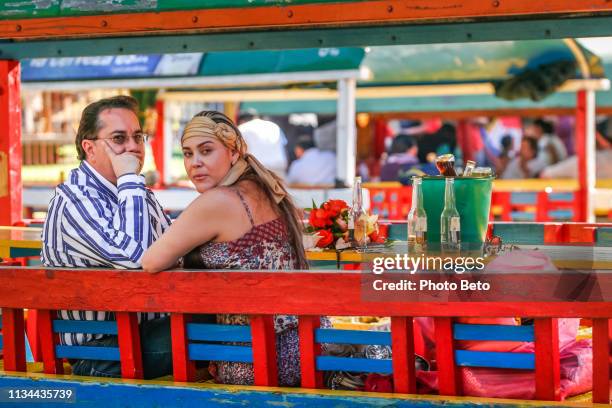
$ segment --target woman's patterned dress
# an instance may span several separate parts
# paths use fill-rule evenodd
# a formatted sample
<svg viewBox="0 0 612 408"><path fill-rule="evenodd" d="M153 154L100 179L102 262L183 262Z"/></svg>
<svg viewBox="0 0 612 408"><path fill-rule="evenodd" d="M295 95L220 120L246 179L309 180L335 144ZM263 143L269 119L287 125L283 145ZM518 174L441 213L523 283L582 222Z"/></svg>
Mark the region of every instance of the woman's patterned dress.
<svg viewBox="0 0 612 408"><path fill-rule="evenodd" d="M290 243L288 232L283 220L279 218L259 225L254 225L251 211L239 191L235 190L243 204L253 228L240 238L229 242L210 242L196 248L185 257L184 264L186 268L197 269L288 270L301 269ZM280 386L298 386L300 382L299 345L296 316L286 315L277 315L273 317L276 334L279 381ZM218 383L250 385L255 381L251 363L215 362L210 364L210 370ZM249 325L249 316L222 314L217 316L217 324ZM322 319L323 327L328 325L327 319Z"/></svg>

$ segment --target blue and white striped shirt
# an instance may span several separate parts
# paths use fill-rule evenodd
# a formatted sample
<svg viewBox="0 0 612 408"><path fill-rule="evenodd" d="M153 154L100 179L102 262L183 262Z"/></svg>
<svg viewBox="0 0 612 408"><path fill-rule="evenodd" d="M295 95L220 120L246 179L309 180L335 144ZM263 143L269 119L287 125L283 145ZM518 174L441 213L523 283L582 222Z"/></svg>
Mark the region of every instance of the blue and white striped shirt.
<svg viewBox="0 0 612 408"><path fill-rule="evenodd" d="M43 229L41 258L43 265L51 267L110 267L120 269L139 268L145 250L168 228L170 221L151 191L145 187L144 177L134 174L127 174L119 177L116 187L93 169L87 162L83 161L80 167L71 171L69 180L57 186L54 197L51 201ZM68 320L115 320L114 313L95 311L64 311L58 311L58 318ZM60 343L69 345L80 344L103 336L78 333L66 333L60 337ZM160 317L159 313L139 314L139 321Z"/></svg>

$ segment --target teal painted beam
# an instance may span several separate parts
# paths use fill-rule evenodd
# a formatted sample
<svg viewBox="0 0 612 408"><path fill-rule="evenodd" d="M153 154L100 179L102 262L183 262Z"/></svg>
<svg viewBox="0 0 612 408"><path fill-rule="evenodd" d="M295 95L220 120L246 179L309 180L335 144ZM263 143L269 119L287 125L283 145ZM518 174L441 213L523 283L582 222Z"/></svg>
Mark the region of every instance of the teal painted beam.
<svg viewBox="0 0 612 408"><path fill-rule="evenodd" d="M310 261L308 262L310 269L321 270L335 270L339 269L339 263L336 261Z"/></svg>
<svg viewBox="0 0 612 408"><path fill-rule="evenodd" d="M40 256L40 249L28 248L10 248L10 257L13 258L25 257Z"/></svg>
<svg viewBox="0 0 612 408"><path fill-rule="evenodd" d="M287 49L333 47L358 47L378 45L420 44L520 40L549 39L555 38L612 36L612 16L605 17L521 20L476 23L408 25L326 29L294 30L279 30L232 33L219 33L166 36L94 38L84 40L0 42L0 58L7 59L109 55L144 54L246 50Z"/></svg>
<svg viewBox="0 0 612 408"><path fill-rule="evenodd" d="M606 246L604 247L612 246L612 227L598 227L596 231L596 246Z"/></svg>
<svg viewBox="0 0 612 408"><path fill-rule="evenodd" d="M495 223L494 225L493 234L500 237L504 244L535 245L540 245L544 244L544 224L532 223Z"/></svg>
<svg viewBox="0 0 612 408"><path fill-rule="evenodd" d="M34 0L24 1L0 2L0 18L7 19L30 19L50 17L74 17L90 15L176 11L184 11L208 9L233 8L249 8L265 6L284 6L326 3L330 3L330 0L156 0L95 0ZM361 2L367 0L345 0L342 2Z"/></svg>
<svg viewBox="0 0 612 408"><path fill-rule="evenodd" d="M556 93L538 102L527 100L506 101L493 95L473 95L426 97L378 98L356 99L356 112L368 112L372 113L385 112L424 112L486 110L502 109L575 108L576 96L572 93ZM322 114L332 114L336 112L336 100L331 100L287 100L283 101L249 101L242 104L244 109L252 108L261 114L272 115L281 115L310 112ZM597 92L597 106L612 106L612 92Z"/></svg>

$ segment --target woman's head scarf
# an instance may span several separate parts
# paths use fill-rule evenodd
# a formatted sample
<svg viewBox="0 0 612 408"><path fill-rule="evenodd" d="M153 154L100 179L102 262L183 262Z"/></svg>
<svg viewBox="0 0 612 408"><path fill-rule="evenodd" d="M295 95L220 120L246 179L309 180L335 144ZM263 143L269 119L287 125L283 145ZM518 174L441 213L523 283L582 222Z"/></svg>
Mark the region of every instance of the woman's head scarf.
<svg viewBox="0 0 612 408"><path fill-rule="evenodd" d="M279 178L266 168L252 155L247 152L247 145L239 131L233 126L231 126L228 118L224 115L220 113L211 111L205 116L196 116L186 125L182 136L181 143L192 137L203 136L214 137L230 150L238 153L239 159L235 162L222 180L218 185L223 186L231 186L251 167L262 181L268 185L273 194L276 203L280 203L287 194L280 182Z"/></svg>

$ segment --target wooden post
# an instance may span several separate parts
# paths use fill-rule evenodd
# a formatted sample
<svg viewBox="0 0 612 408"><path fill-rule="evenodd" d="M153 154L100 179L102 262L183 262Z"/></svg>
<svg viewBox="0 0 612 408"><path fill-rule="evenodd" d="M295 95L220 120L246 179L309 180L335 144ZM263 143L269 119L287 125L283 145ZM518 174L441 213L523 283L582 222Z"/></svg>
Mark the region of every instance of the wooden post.
<svg viewBox="0 0 612 408"><path fill-rule="evenodd" d="M165 156L164 152L165 144L165 102L162 100L156 100L156 110L157 114L156 129L154 137L150 144L153 152L154 160L159 176L159 184L163 187L165 184L166 171L165 166Z"/></svg>
<svg viewBox="0 0 612 408"><path fill-rule="evenodd" d="M544 191L539 191L541 192L537 192L536 205L536 209L535 222L545 222L550 221L549 214L549 210L548 206L549 200L548 193Z"/></svg>
<svg viewBox="0 0 612 408"><path fill-rule="evenodd" d="M535 342L535 367L536 389L536 399L541 400L560 400L560 367L559 352L558 329L558 319L554 318L539 318L534 320Z"/></svg>
<svg viewBox="0 0 612 408"><path fill-rule="evenodd" d="M42 362L42 351L40 343L40 336L38 328L38 310L32 309L27 311L26 326L26 332L28 340L30 344L33 357L35 362ZM27 260L25 266L27 266Z"/></svg>
<svg viewBox="0 0 612 408"><path fill-rule="evenodd" d="M413 319L410 317L391 317L392 350L393 376L394 392L399 393L407 393L416 394L415 362Z"/></svg>
<svg viewBox="0 0 612 408"><path fill-rule="evenodd" d="M22 194L21 171L22 156L21 141L21 112L20 89L20 65L18 61L6 60L0 60L0 194L0 225L10 226L22 220Z"/></svg>
<svg viewBox="0 0 612 408"><path fill-rule="evenodd" d="M3 317L3 327L2 325L4 347L3 345L4 371L17 371L26 372L25 341L25 331L23 309L2 308Z"/></svg>
<svg viewBox="0 0 612 408"><path fill-rule="evenodd" d="M354 182L356 162L356 123L355 118L356 100L355 96L356 88L356 79L346 79L338 80L337 122L336 133L337 157L337 179L341 181L347 186L352 186Z"/></svg>
<svg viewBox="0 0 612 408"><path fill-rule="evenodd" d="M252 340L253 366L256 386L278 386L278 375L276 345L276 341L273 317L265 315L254 315L250 317Z"/></svg>
<svg viewBox="0 0 612 408"><path fill-rule="evenodd" d="M610 345L609 332L612 327L609 324L609 319L605 318L593 319L593 403L597 403L610 404Z"/></svg>
<svg viewBox="0 0 612 408"><path fill-rule="evenodd" d="M139 328L137 314L133 312L116 312L116 316L118 331L118 337L121 365L122 378L136 379L140 379L144 378Z"/></svg>
<svg viewBox="0 0 612 408"><path fill-rule="evenodd" d="M188 345L189 343L187 333L187 324L192 319L189 315L178 313L173 313L171 316L171 333L172 347L173 369L174 380L178 382L185 382L194 381L196 369L194 361L189 359Z"/></svg>
<svg viewBox="0 0 612 408"><path fill-rule="evenodd" d="M578 221L585 222L594 222L594 215L593 196L595 185L595 95L593 90L581 90L577 92L576 113L575 129L576 137L576 150L578 158L578 175L579 189L577 193L579 213Z"/></svg>
<svg viewBox="0 0 612 408"><path fill-rule="evenodd" d="M56 312L51 310L38 310L38 329L40 340L43 361L44 371L45 374L64 374L62 360L57 358L55 352L55 347L59 342L59 335L53 331L53 321L56 315Z"/></svg>
<svg viewBox="0 0 612 408"><path fill-rule="evenodd" d="M439 317L434 318L435 330L436 354L439 375L438 379L440 395L456 396L461 393L461 384L459 375L459 371L455 364L454 351L454 345L452 321L452 317Z"/></svg>
<svg viewBox="0 0 612 408"><path fill-rule="evenodd" d="M321 346L315 340L315 330L319 328L320 324L320 316L300 316L298 328L299 334L300 361L301 371L301 388L322 388L323 384L323 377L321 372L316 370L316 357L321 353Z"/></svg>

